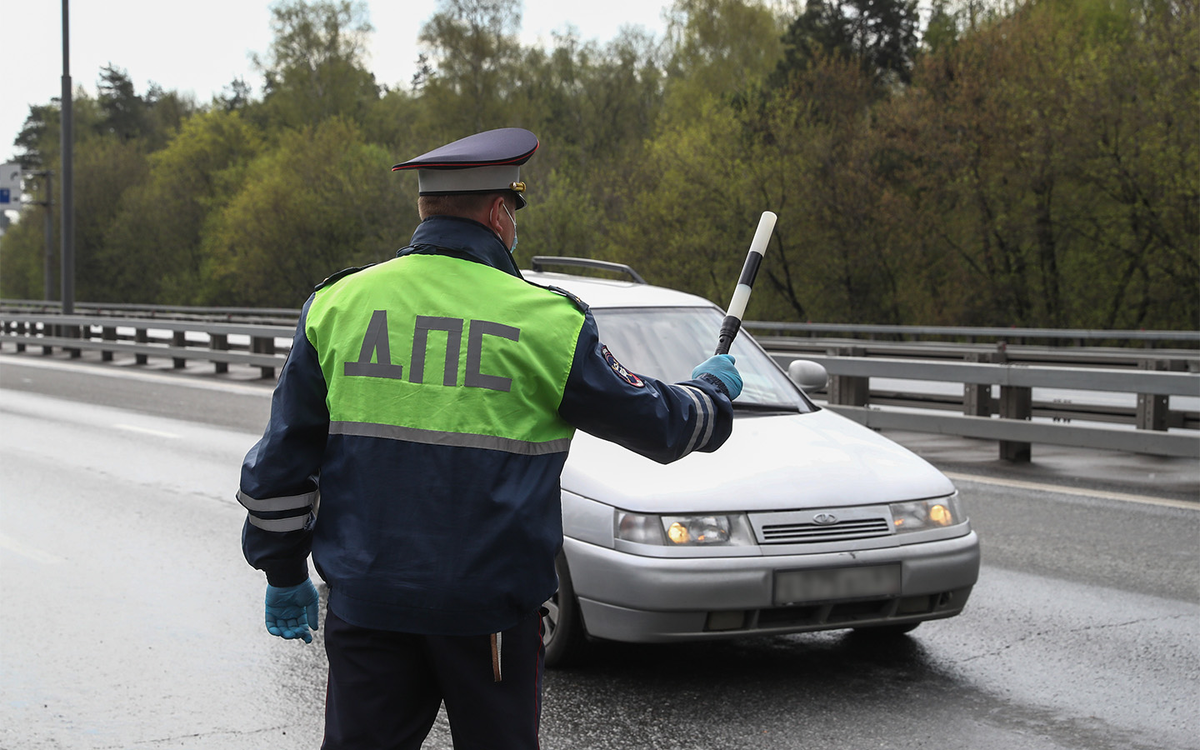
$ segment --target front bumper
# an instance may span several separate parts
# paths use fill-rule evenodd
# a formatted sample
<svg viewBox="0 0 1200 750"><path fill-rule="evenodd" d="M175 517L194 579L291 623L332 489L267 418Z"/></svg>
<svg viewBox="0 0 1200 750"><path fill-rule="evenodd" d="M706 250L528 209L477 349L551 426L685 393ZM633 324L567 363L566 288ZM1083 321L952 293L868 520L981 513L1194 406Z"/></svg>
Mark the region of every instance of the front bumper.
<svg viewBox="0 0 1200 750"><path fill-rule="evenodd" d="M978 577L980 558L978 536L972 531L961 537L896 547L837 553L706 558L668 558L637 555L569 538L564 539L564 549L587 632L595 637L626 642L661 642L721 639L742 635L762 635L880 625L895 625L954 616L961 612ZM883 565L900 564L899 594L808 602L774 603L776 572Z"/></svg>

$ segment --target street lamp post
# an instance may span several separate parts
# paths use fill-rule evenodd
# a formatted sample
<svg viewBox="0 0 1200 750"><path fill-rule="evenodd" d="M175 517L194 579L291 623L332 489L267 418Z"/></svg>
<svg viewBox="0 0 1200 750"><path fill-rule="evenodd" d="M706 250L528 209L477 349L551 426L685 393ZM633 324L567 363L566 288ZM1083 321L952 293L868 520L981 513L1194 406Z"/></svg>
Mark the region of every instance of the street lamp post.
<svg viewBox="0 0 1200 750"><path fill-rule="evenodd" d="M62 172L61 221L62 265L61 272L62 294L62 314L67 315L74 313L74 254L73 149L73 97L69 61L69 17L68 0L62 0L62 31L63 65L61 103L61 166Z"/></svg>

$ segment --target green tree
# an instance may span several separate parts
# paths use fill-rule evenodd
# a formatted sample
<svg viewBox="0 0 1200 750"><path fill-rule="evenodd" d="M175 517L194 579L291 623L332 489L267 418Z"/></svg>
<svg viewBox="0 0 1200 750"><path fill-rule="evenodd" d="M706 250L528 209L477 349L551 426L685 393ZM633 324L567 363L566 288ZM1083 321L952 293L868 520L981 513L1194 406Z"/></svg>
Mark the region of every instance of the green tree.
<svg viewBox="0 0 1200 750"><path fill-rule="evenodd" d="M16 159L25 170L39 170L49 163L58 149L58 141L60 134L60 102L57 98L47 105L31 105L29 114L14 141L13 145L17 148Z"/></svg>
<svg viewBox="0 0 1200 750"><path fill-rule="evenodd" d="M741 261L736 250L730 246L739 229L752 227L751 180L746 170L745 152L738 148L740 127L735 110L710 98L695 117L667 125L648 147L639 172L629 189L637 191L630 201L625 221L612 229L623 252L611 259L627 262L639 269L652 283L662 283L689 291L715 301L728 294L729 278L735 278Z"/></svg>
<svg viewBox="0 0 1200 750"><path fill-rule="evenodd" d="M372 30L365 5L361 0L280 0L271 6L271 25L274 37L266 57L254 56L254 64L265 77L264 111L271 122L286 127L313 126L330 117L340 117L360 120L380 93L373 76L363 65L368 37Z"/></svg>
<svg viewBox="0 0 1200 750"><path fill-rule="evenodd" d="M430 130L460 137L505 123L505 105L514 88L522 50L516 36L521 26L521 0L439 0L438 10L422 28L419 39L428 50L429 70L419 83L419 92L431 121Z"/></svg>
<svg viewBox="0 0 1200 750"><path fill-rule="evenodd" d="M663 76L660 50L654 39L636 28L625 28L614 40L602 46L595 42L583 42L573 30L555 36L553 48L547 53L537 49L527 50L518 70L518 86L511 99L510 107L516 119L537 130L543 141L554 144L555 169L565 162L586 171L601 163L619 159L627 149L635 149L652 134L662 108Z"/></svg>
<svg viewBox="0 0 1200 750"><path fill-rule="evenodd" d="M262 134L237 113L218 109L189 118L178 136L164 149L151 155L148 180L128 190L122 197L120 209L105 238L104 260L123 271L113 279L111 290L117 299L128 302L174 304L198 304L204 296L203 276L206 260L203 250L204 230L214 214L229 203L241 188L246 168L264 146Z"/></svg>
<svg viewBox="0 0 1200 750"><path fill-rule="evenodd" d="M578 184L576 175L554 171L542 176L537 183L536 202L518 216L519 232L522 241L515 252L518 262L527 264L532 255L591 257L598 255L596 246L605 224L605 216L593 199L586 185Z"/></svg>
<svg viewBox="0 0 1200 750"><path fill-rule="evenodd" d="M76 287L76 298L84 301L97 285L104 285L104 277L88 275L105 269L96 269L95 259L102 235L112 215L119 192L139 180L144 173L145 163L136 142L122 142L111 135L98 135L103 114L97 101L79 89L72 100L75 127ZM30 220L32 212L26 211L26 218L9 229L0 240L0 269L11 269L0 273L11 276L0 282L7 295L39 299L43 296L43 274L44 234L41 216ZM56 104L33 108L15 145L26 150L17 158L24 166L50 170L60 177L60 111ZM57 230L61 221L61 178L53 181L55 189L53 225ZM26 180L25 188L33 194L44 195L44 184L40 177ZM52 288L59 289L56 251L52 273L56 276Z"/></svg>
<svg viewBox="0 0 1200 750"><path fill-rule="evenodd" d="M27 208L21 221L11 225L0 237L0 297L8 299L28 299L39 300L43 298L44 258L45 245L41 216ZM56 232L54 241L58 241Z"/></svg>
<svg viewBox="0 0 1200 750"><path fill-rule="evenodd" d="M120 68L110 63L101 69L98 87L98 101L103 117L96 125L100 133L112 135L121 140L131 140L145 136L149 127L147 112L148 106L146 101L136 93L134 85L126 70Z"/></svg>
<svg viewBox="0 0 1200 750"><path fill-rule="evenodd" d="M890 104L895 148L905 166L902 181L914 230L908 255L952 258L960 267L956 322L997 324L1095 327L1192 326L1197 314L1197 167L1196 10L1121 1L1097 3L1056 0L1025 6L1012 15L984 23L949 47L923 60L909 95Z"/></svg>
<svg viewBox="0 0 1200 750"><path fill-rule="evenodd" d="M111 64L101 72L100 96L75 98L78 296L82 299L296 306L328 272L390 257L415 227L415 180L389 174L390 164L480 129L521 125L539 134L545 146L525 170L531 208L521 213L521 253L588 255L633 263L653 281L687 289L724 304L761 210L780 216L750 313L753 317L868 322L1193 328L1200 317L1200 37L1196 3L1173 0L936 1L920 46L912 0L815 0L787 23L766 0L678 0L664 41L632 28L604 45L567 30L547 49L520 45L520 0L443 0L422 31L424 65L412 86L380 91L362 62L369 25L361 2L286 0L272 7L275 40L259 65L268 81L262 100L237 81L205 108L154 85L139 95L125 72ZM0 293L22 297L42 294L42 222L26 218L0 238ZM34 106L15 145L23 166L58 170L58 103Z"/></svg>
<svg viewBox="0 0 1200 750"><path fill-rule="evenodd" d="M627 203L636 193L630 189L638 173L646 140L654 134L663 100L663 77L659 46L646 33L630 27L606 45L581 42L573 32L557 36L552 51L528 50L519 69L518 86L507 108L513 112L513 122L533 129L547 146L526 168L532 205L526 223L527 246L534 248L553 247L573 255L604 257L615 250L612 228L621 224Z"/></svg>
<svg viewBox="0 0 1200 750"><path fill-rule="evenodd" d="M766 77L783 60L782 22L767 5L758 0L676 0L669 13L667 43L669 58L667 91L672 100L673 117L688 117L706 99L712 97L727 99L746 96L757 89Z"/></svg>
<svg viewBox="0 0 1200 750"><path fill-rule="evenodd" d="M341 268L385 260L406 243L417 220L415 208L416 186L394 178L389 169L394 159L379 147L363 143L355 125L334 117L315 127L281 133L274 148L259 155L246 169L241 190L209 220L204 234L205 272L205 303L216 304L298 307L319 281Z"/></svg>
<svg viewBox="0 0 1200 750"><path fill-rule="evenodd" d="M876 124L868 114L875 95L872 79L853 62L821 56L758 106L741 112L741 126L757 200L781 214L774 260L766 268L767 281L781 303L774 306L777 315L788 309L801 318L854 322L900 322L897 298L899 264L895 261L887 208L889 199L886 164L880 160Z"/></svg>
<svg viewBox="0 0 1200 750"><path fill-rule="evenodd" d="M75 278L76 299L96 302L119 301L119 280L125 269L124 262L112 262L110 249L106 242L106 236L116 217L121 197L128 190L141 183L148 174L148 163L137 142L124 140L112 134L92 138L75 151Z"/></svg>
<svg viewBox="0 0 1200 750"><path fill-rule="evenodd" d="M951 6L950 0L934 0L921 42L922 49L927 53L937 54L944 51L956 42L959 37L959 15Z"/></svg>
<svg viewBox="0 0 1200 750"><path fill-rule="evenodd" d="M236 111L245 109L251 102L253 98L252 88L243 77L239 76L226 85L219 94L214 97L213 106L226 111Z"/></svg>
<svg viewBox="0 0 1200 750"><path fill-rule="evenodd" d="M143 139L144 148L148 154L166 146L182 128L186 120L196 113L199 109L193 97L174 91L166 91L152 82L144 98L147 106L146 118L147 130Z"/></svg>
<svg viewBox="0 0 1200 750"><path fill-rule="evenodd" d="M871 80L855 64L826 56L817 59L812 67L796 73L783 88L761 91L744 100L708 99L704 109L672 120L654 140L640 178L634 182L641 190L632 202L625 235L639 264L655 277L723 303L761 211L772 210L780 216L755 297L753 316L897 323L897 265L888 241L888 226L878 220L880 207L889 199L876 162L877 137L867 112L875 96Z"/></svg>
<svg viewBox="0 0 1200 750"><path fill-rule="evenodd" d="M911 80L911 67L917 51L919 18L916 0L809 0L803 13L790 24L783 38L786 51L776 79L784 79L794 71L807 69L823 56L855 61L882 89Z"/></svg>

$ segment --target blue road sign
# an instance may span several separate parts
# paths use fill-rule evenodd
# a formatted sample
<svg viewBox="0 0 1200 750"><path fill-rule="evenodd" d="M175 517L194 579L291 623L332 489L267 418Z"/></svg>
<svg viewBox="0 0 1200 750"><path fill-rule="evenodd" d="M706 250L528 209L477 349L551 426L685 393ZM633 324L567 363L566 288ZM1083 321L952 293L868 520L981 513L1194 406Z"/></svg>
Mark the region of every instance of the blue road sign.
<svg viewBox="0 0 1200 750"><path fill-rule="evenodd" d="M5 188L0 189L0 206L4 206L11 203L11 193L9 189Z"/></svg>

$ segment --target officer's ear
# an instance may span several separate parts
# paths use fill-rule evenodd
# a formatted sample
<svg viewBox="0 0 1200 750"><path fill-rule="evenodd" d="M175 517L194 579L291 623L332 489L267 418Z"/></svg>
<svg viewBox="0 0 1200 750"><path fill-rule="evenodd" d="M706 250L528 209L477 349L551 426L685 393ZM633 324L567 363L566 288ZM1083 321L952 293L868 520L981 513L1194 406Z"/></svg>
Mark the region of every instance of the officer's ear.
<svg viewBox="0 0 1200 750"><path fill-rule="evenodd" d="M504 196L501 194L497 194L489 201L488 226L498 235L502 235L502 230L505 225L504 202Z"/></svg>

